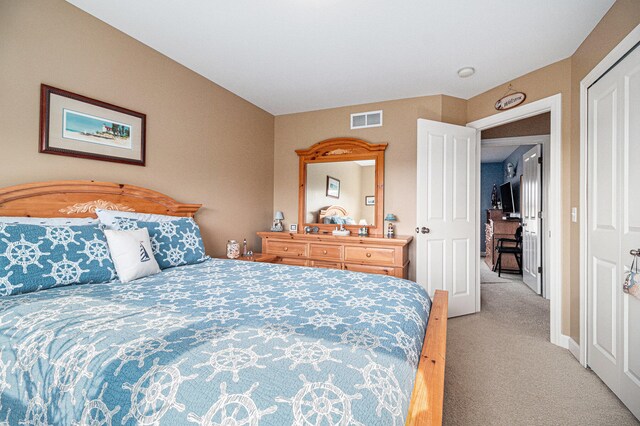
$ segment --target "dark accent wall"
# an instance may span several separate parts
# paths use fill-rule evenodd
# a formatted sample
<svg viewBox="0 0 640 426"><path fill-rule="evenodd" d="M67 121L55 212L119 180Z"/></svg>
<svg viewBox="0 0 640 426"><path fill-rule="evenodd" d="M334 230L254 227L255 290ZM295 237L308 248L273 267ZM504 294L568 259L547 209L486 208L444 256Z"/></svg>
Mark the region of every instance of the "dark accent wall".
<svg viewBox="0 0 640 426"><path fill-rule="evenodd" d="M517 147L514 152L507 157L502 164L503 175L503 179L501 183L511 182L513 191L514 203L514 210L519 213L520 209L520 177L523 173L523 169L522 156L535 145L524 145ZM513 178L508 179L506 175L506 167L510 161L515 167L516 172Z"/></svg>

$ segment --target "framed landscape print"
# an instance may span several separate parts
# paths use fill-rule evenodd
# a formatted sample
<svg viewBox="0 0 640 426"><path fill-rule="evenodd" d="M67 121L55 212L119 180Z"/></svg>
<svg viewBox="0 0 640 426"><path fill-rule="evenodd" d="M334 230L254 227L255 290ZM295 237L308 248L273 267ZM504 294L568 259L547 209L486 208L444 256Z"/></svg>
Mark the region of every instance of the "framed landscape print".
<svg viewBox="0 0 640 426"><path fill-rule="evenodd" d="M39 152L45 153L145 166L145 143L146 115L127 109L50 86L41 84L40 141Z"/></svg>
<svg viewBox="0 0 640 426"><path fill-rule="evenodd" d="M340 194L340 180L337 179L329 176L327 176L326 195L327 197L338 198L339 198Z"/></svg>
<svg viewBox="0 0 640 426"><path fill-rule="evenodd" d="M374 206L375 204L375 196L365 196L365 205L368 206Z"/></svg>

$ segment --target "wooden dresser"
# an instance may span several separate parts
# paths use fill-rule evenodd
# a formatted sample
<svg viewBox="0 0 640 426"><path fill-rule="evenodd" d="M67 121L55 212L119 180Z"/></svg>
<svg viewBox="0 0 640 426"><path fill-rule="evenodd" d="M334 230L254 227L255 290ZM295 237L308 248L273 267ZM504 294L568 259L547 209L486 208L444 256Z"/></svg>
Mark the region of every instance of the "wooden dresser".
<svg viewBox="0 0 640 426"><path fill-rule="evenodd" d="M258 236L262 238L262 253L277 256L275 263L282 263L292 265L339 269L361 272L389 275L404 278L408 277L408 247L414 237L408 236L398 236L394 238L376 237L361 237L355 236L339 237L328 234L304 234L281 232L257 232Z"/></svg>
<svg viewBox="0 0 640 426"><path fill-rule="evenodd" d="M485 262L492 270L497 260L497 242L499 238L514 238L516 230L521 223L517 220L507 220L503 219L503 214L502 210L496 209L489 209L487 212L487 222L485 225L486 251ZM509 255L503 255L502 265L503 269L519 269L514 256L511 254ZM505 246L512 246L512 243L504 243Z"/></svg>

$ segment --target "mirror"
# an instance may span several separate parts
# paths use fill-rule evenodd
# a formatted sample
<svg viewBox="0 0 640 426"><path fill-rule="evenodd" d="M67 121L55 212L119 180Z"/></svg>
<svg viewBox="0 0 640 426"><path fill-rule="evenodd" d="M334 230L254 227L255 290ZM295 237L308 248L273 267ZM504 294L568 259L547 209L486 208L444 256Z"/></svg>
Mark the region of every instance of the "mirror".
<svg viewBox="0 0 640 426"><path fill-rule="evenodd" d="M306 214L305 221L309 223L357 225L375 225L375 160L310 163L307 166L306 191Z"/></svg>
<svg viewBox="0 0 640 426"><path fill-rule="evenodd" d="M305 150L296 150L300 158L299 175L300 179L299 192L298 232L304 232L304 226L318 227L321 232L329 232L342 224L354 234L365 221L371 235L379 235L383 233L384 165L384 154L387 144L372 144L356 139L339 138L320 142Z"/></svg>

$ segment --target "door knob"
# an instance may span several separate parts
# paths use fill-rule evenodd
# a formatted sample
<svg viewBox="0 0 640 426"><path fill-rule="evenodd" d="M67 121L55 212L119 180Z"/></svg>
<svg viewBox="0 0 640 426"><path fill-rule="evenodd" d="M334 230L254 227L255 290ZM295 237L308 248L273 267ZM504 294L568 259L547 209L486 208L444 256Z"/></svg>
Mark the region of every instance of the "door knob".
<svg viewBox="0 0 640 426"><path fill-rule="evenodd" d="M430 233L430 229L426 227L422 227L421 229L421 233L424 234Z"/></svg>
<svg viewBox="0 0 640 426"><path fill-rule="evenodd" d="M630 254L633 256L640 257L640 247L639 249L631 250L630 249Z"/></svg>

